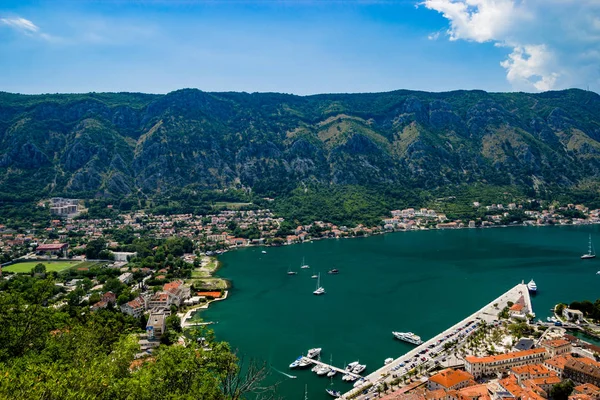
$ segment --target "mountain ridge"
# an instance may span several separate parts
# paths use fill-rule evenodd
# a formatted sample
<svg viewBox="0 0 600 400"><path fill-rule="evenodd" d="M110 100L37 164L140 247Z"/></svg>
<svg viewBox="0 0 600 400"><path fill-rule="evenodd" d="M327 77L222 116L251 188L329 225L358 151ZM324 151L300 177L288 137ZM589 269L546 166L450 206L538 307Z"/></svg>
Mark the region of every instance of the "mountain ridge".
<svg viewBox="0 0 600 400"><path fill-rule="evenodd" d="M33 197L51 195L112 196L151 195L190 185L198 188L215 189L248 187L264 193L283 193L310 182L328 185L391 185L426 188L482 182L492 185L515 185L536 190L541 185L572 187L585 180L596 180L600 173L600 95L576 89L539 93L495 93L462 90L436 93L402 90L379 93L296 95L275 93L205 92L195 89L182 89L164 95L135 93L109 93L24 95L0 92L0 192L5 198L25 192Z"/></svg>

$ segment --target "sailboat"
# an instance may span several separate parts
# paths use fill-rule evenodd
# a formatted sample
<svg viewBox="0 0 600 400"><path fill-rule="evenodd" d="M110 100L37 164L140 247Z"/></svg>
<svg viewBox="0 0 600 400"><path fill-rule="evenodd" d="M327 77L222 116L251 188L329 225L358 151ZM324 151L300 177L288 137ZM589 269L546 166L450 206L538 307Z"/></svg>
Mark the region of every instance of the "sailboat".
<svg viewBox="0 0 600 400"><path fill-rule="evenodd" d="M296 275L297 273L296 271L292 271L288 266L287 274L290 275Z"/></svg>
<svg viewBox="0 0 600 400"><path fill-rule="evenodd" d="M305 260L303 256L302 264L300 268L303 269L307 269L311 267L307 264L305 264Z"/></svg>
<svg viewBox="0 0 600 400"><path fill-rule="evenodd" d="M590 233L589 238L588 253L581 256L581 259L591 259L596 257L595 253L593 251L591 238L591 234Z"/></svg>
<svg viewBox="0 0 600 400"><path fill-rule="evenodd" d="M325 289L324 288L320 286L320 272L318 275L317 286L315 287L317 287L315 291L313 291L313 294L317 295L321 295L325 293Z"/></svg>

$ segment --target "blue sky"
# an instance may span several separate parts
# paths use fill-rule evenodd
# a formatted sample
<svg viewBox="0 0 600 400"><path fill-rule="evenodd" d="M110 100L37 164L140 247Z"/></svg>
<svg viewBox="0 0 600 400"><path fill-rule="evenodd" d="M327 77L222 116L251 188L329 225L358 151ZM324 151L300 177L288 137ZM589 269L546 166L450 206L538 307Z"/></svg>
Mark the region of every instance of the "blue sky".
<svg viewBox="0 0 600 400"><path fill-rule="evenodd" d="M577 87L600 91L600 0L438 0L410 1L342 0L182 1L60 1L3 0L0 4L0 91L25 93L128 91L164 93L181 88L193 87L208 91L282 92L300 94L339 92L373 92L403 89L438 91L465 89L538 91Z"/></svg>

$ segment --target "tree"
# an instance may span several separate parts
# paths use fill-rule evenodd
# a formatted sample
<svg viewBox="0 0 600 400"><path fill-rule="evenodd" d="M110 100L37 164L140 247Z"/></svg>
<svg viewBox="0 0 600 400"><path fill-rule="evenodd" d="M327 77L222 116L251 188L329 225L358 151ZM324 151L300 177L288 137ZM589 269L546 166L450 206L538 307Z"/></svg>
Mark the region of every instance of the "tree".
<svg viewBox="0 0 600 400"><path fill-rule="evenodd" d="M571 380L566 380L553 386L550 391L550 396L555 400L568 400L568 398L572 392L575 386Z"/></svg>
<svg viewBox="0 0 600 400"><path fill-rule="evenodd" d="M101 238L93 240L89 241L86 245L85 253L87 258L90 259L98 259L101 251L105 250L106 248L106 241Z"/></svg>
<svg viewBox="0 0 600 400"><path fill-rule="evenodd" d="M46 272L46 266L40 262L33 267L32 272L34 274L45 274Z"/></svg>

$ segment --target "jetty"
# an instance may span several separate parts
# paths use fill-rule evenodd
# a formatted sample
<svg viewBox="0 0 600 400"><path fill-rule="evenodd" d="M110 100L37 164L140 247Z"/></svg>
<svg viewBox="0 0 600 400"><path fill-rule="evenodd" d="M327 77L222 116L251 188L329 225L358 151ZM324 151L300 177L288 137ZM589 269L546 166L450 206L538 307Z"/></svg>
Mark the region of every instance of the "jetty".
<svg viewBox="0 0 600 400"><path fill-rule="evenodd" d="M363 384L343 394L342 399L356 398L360 399L370 394L360 395L366 386L377 386L385 382L389 383L394 379L408 374L410 370L406 369L402 372L397 369L401 363L405 364L414 362L425 371L429 370L446 357L440 350L438 355L433 358L425 357L422 351L433 348L442 348L445 341L458 340L462 342L475 331L466 332L469 325L484 322L490 324L496 323L499 313L510 304L517 304L518 302L524 306L522 311L525 319L527 314L535 315L533 311L529 292L526 284L522 282L490 302L481 309L430 339L417 346L407 353L397 358L392 362L384 366L365 377ZM428 358L425 362L419 361L421 357ZM417 360L413 361L416 356Z"/></svg>
<svg viewBox="0 0 600 400"><path fill-rule="evenodd" d="M339 368L329 364L313 359L307 357L303 357L304 360L316 365L321 366L325 366L342 374L348 374L358 379L362 378L362 376L358 374L347 371L345 369Z"/></svg>

